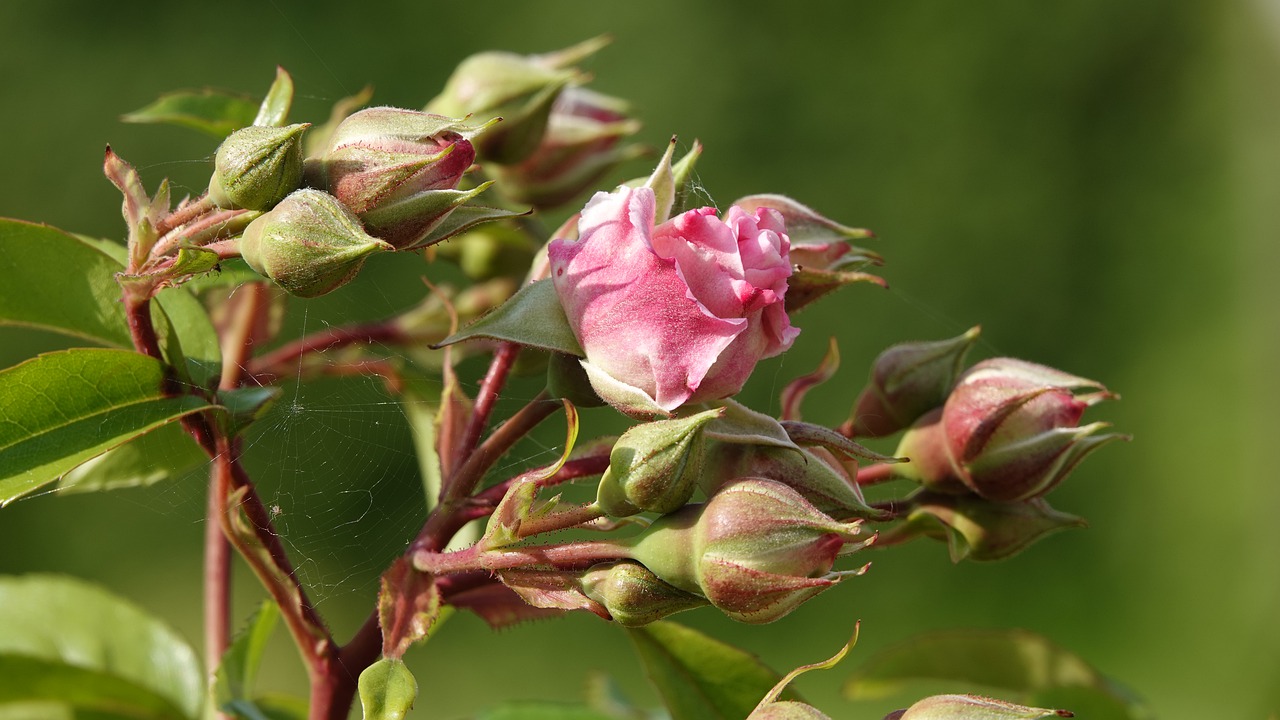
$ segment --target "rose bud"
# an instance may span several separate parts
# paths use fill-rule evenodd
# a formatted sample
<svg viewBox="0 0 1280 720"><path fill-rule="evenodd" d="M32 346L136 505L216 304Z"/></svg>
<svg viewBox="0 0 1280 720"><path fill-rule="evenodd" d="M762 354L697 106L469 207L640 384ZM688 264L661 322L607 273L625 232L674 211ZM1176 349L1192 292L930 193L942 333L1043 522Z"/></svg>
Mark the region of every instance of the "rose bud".
<svg viewBox="0 0 1280 720"><path fill-rule="evenodd" d="M875 437L888 435L908 427L927 412L944 404L962 369L964 357L978 336L980 329L976 327L958 337L945 341L905 343L893 346L879 355L874 362L869 383L860 393L852 412L851 427L855 435Z"/></svg>
<svg viewBox="0 0 1280 720"><path fill-rule="evenodd" d="M616 622L626 627L638 627L682 611L706 605L707 601L700 596L679 589L663 581L640 563L624 561L618 563L593 567L584 574L581 583L584 594L605 608Z"/></svg>
<svg viewBox="0 0 1280 720"><path fill-rule="evenodd" d="M476 157L470 139L489 125L471 125L448 117L389 107L364 109L344 119L333 132L328 148L315 165L330 192L362 219L368 232L402 249L411 247L467 198L454 190Z"/></svg>
<svg viewBox="0 0 1280 720"><path fill-rule="evenodd" d="M460 117L469 115L504 118L501 127L478 142L478 148L483 159L505 164L519 163L536 150L547 127L548 119L557 98L567 86L581 78L582 74L569 66L601 49L607 40L597 38L554 53L528 56L505 52L483 52L465 59L454 71L441 94L427 105L427 111Z"/></svg>
<svg viewBox="0 0 1280 720"><path fill-rule="evenodd" d="M280 127L249 126L233 132L219 147L215 156L215 169L210 181L209 197L221 208L230 209L267 210L298 188L303 178L302 133L311 125L303 123Z"/></svg>
<svg viewBox="0 0 1280 720"><path fill-rule="evenodd" d="M635 415L667 415L681 405L724 398L739 391L760 359L774 356L789 348L799 331L791 326L783 304L791 269L788 257L789 242L779 214L764 208L751 215L734 206L720 220L712 207L688 211L654 228L655 196L652 188L622 188L613 193L597 193L581 212L577 241L554 240L548 250L554 287L573 331L586 356L582 363L597 394L620 411Z"/></svg>
<svg viewBox="0 0 1280 720"><path fill-rule="evenodd" d="M1036 720L1048 717L1075 717L1070 711L1028 707L990 698L973 695L937 695L920 700L905 710L890 714L885 720Z"/></svg>
<svg viewBox="0 0 1280 720"><path fill-rule="evenodd" d="M391 245L364 232L358 219L335 198L319 190L303 189L288 196L269 212L254 220L246 229L240 241L240 254L255 271L270 278L290 293L302 297L313 297L325 294L348 282L358 271L368 256L376 252L395 250Z"/></svg>
<svg viewBox="0 0 1280 720"><path fill-rule="evenodd" d="M858 541L860 522L839 523L826 516L791 488L770 480L747 478L725 486L704 505L691 505L657 520L633 542L632 556L673 586L702 596L732 619L749 623L768 623L783 617L808 599L837 583L843 576L863 571L832 571L836 558L865 547L870 541Z"/></svg>
<svg viewBox="0 0 1280 720"><path fill-rule="evenodd" d="M610 453L610 464L599 483L598 502L607 515L625 517L644 511L670 513L685 505L692 495L703 473L704 441L702 432L705 425L722 414L724 410L717 408L684 418L654 421L632 427L617 440Z"/></svg>
<svg viewBox="0 0 1280 720"><path fill-rule="evenodd" d="M1085 456L1107 442L1125 437L1117 434L1093 435L1109 425L1102 423L1077 426L1085 408L1114 396L1099 383L1036 364L1008 358L996 358L978 363L963 374L948 398L940 416L933 412L925 416L904 437L897 452L912 459L900 472L938 490L955 490L957 481L981 497L998 502L1012 502L1043 496L1064 479ZM1077 396L1073 391L1082 389L1094 391Z"/></svg>
<svg viewBox="0 0 1280 720"><path fill-rule="evenodd" d="M628 117L626 104L622 101L579 87L569 87L561 93L552 108L542 139L533 154L518 164L495 167L495 174L504 193L513 200L540 208L555 207L570 200L597 182L604 174L623 161L639 156L643 151L638 145L620 145L620 140L638 132L640 123Z"/></svg>

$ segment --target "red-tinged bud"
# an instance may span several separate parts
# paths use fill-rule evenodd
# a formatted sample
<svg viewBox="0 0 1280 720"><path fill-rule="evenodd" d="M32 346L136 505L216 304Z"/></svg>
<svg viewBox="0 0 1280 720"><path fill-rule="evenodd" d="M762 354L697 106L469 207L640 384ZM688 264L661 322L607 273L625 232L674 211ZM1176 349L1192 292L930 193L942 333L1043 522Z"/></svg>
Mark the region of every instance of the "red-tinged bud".
<svg viewBox="0 0 1280 720"><path fill-rule="evenodd" d="M1042 496L1058 484L1089 452L1123 435L1093 435L1108 424L1096 423L1081 427L1077 426L1085 409L1097 402L1114 397L1099 383L1036 364L1009 358L996 358L976 364L963 375L944 406L941 422L947 443L947 451L960 479L979 496L996 501L1015 501ZM1077 396L1076 389L1093 391Z"/></svg>
<svg viewBox="0 0 1280 720"><path fill-rule="evenodd" d="M639 146L619 144L621 140L638 132L641 124L628 116L628 107L623 101L576 86L564 90L553 105L540 143L530 156L518 164L496 167L495 172L502 192L514 200L541 208L554 207L567 202L594 185L607 172L623 161L639 156L643 151Z"/></svg>
<svg viewBox="0 0 1280 720"><path fill-rule="evenodd" d="M909 426L930 410L942 407L962 370L964 358L980 333L976 327L958 337L943 341L906 343L893 346L879 355L874 362L869 382L859 395L852 412L851 425L855 435L877 437L892 434Z"/></svg>
<svg viewBox="0 0 1280 720"><path fill-rule="evenodd" d="M1014 502L1042 496L1063 480L1084 457L1102 444L1126 437L1114 434L1094 435L1108 424L1078 425L1085 408L1114 396L1099 383L1032 363L1006 358L998 358L978 363L963 374L941 410L925 414L904 436L896 453L912 460L896 471L941 492L958 492L963 487L991 501ZM1075 390L1092 390L1077 396Z"/></svg>
<svg viewBox="0 0 1280 720"><path fill-rule="evenodd" d="M923 699L905 710L888 715L885 720L892 718L903 720L1037 720L1050 717L1075 717L1070 711L1030 707L974 695L939 695Z"/></svg>
<svg viewBox="0 0 1280 720"><path fill-rule="evenodd" d="M330 192L362 219L370 233L402 249L412 246L467 198L454 189L476 157L471 139L493 123L477 124L422 112L380 106L358 112L344 119L334 131L327 150L314 164Z"/></svg>
<svg viewBox="0 0 1280 720"><path fill-rule="evenodd" d="M608 40L598 38L558 52L542 55L521 55L505 52L483 52L465 59L454 71L441 94L428 103L428 111L461 117L468 115L504 118L501 128L478 141L480 153L485 160L506 164L519 163L535 151L544 135L553 106L561 92L572 83L580 81L583 74L569 66L599 50Z"/></svg>
<svg viewBox="0 0 1280 720"><path fill-rule="evenodd" d="M783 617L805 601L837 583L843 576L863 571L832 571L837 558L866 546L870 542L859 539L860 522L840 523L825 515L794 490L778 482L747 477L722 488L703 506L692 505L657 520L635 542L632 555L665 581L681 589L701 595L732 619L750 623L767 623Z"/></svg>
<svg viewBox="0 0 1280 720"><path fill-rule="evenodd" d="M257 272L270 278L290 293L302 297L314 297L328 293L346 283L357 273L369 255L378 252L395 250L392 246L365 233L358 219L335 198L318 190L304 189L291 194L270 211L250 223L240 241L240 252L247 263Z"/></svg>
<svg viewBox="0 0 1280 720"><path fill-rule="evenodd" d="M972 494L954 495L923 491L910 497L911 508L905 523L882 532L881 539L887 546L923 533L947 541L953 563L963 560L984 561L1002 560L1017 554L1039 539L1058 531L1087 524L1082 518L1057 511L1042 497L1011 503L990 501Z"/></svg>
<svg viewBox="0 0 1280 720"><path fill-rule="evenodd" d="M584 574L580 584L585 595L605 608L615 622L627 627L638 627L682 611L707 605L705 598L679 589L663 581L651 571L639 563L625 561L593 567Z"/></svg>
<svg viewBox="0 0 1280 720"><path fill-rule="evenodd" d="M234 131L219 147L215 156L215 170L211 178L209 188L210 198L220 207L228 209L268 210L298 188L303 178L302 134L311 125L304 123L281 127L251 126Z"/></svg>

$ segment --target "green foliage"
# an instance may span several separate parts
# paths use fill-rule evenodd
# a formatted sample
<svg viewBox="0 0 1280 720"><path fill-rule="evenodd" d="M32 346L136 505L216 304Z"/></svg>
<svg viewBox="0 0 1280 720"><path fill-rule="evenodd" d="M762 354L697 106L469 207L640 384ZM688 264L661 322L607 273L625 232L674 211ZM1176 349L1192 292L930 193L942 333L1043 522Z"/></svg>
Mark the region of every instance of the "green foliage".
<svg viewBox="0 0 1280 720"><path fill-rule="evenodd" d="M208 462L208 457L178 424L170 422L89 460L63 475L58 484L58 492L63 493L92 492L150 485L183 477L188 472Z"/></svg>
<svg viewBox="0 0 1280 720"><path fill-rule="evenodd" d="M116 276L125 270L125 249L116 243L68 234L53 227L0 218L0 271L6 279L5 292L0 293L0 323L37 327L113 347L132 348ZM153 305L153 316L166 358L184 378L204 387L219 375L220 347L207 313L193 295L181 288L164 291L157 298L159 313ZM210 253L198 251L187 262L208 269L200 259Z"/></svg>
<svg viewBox="0 0 1280 720"><path fill-rule="evenodd" d="M124 122L170 124L189 128L222 139L237 129L252 125L259 111L259 104L246 96L207 89L199 91L181 91L164 94L152 103L121 118Z"/></svg>
<svg viewBox="0 0 1280 720"><path fill-rule="evenodd" d="M748 715L781 678L749 653L676 623L660 621L628 631L648 676L660 693L674 720L740 720Z"/></svg>
<svg viewBox="0 0 1280 720"><path fill-rule="evenodd" d="M253 691L266 645L279 620L280 610L274 602L269 600L263 602L256 613L251 617L247 625L237 636L224 654L215 674L213 690L215 707L224 708L234 704L236 712L246 717L253 717L254 697Z"/></svg>
<svg viewBox="0 0 1280 720"><path fill-rule="evenodd" d="M123 264L96 247L51 227L18 221L3 219L0 223L0 272L5 279L5 292L0 293L0 324L28 325L67 334L108 346L127 348L132 347L120 298L121 291L113 275L123 270Z"/></svg>
<svg viewBox="0 0 1280 720"><path fill-rule="evenodd" d="M105 451L185 415L217 406L194 396L167 397L162 390L164 371L159 361L133 352L109 349L73 349L40 356L0 373L0 469L0 507L58 479L62 474Z"/></svg>
<svg viewBox="0 0 1280 720"><path fill-rule="evenodd" d="M203 695L204 677L193 650L174 631L135 606L92 585L66 577L36 576L0 578L0 685L0 713L8 703L50 702L78 713L83 709L95 717L122 717L151 720L178 720L199 718Z"/></svg>
<svg viewBox="0 0 1280 720"><path fill-rule="evenodd" d="M1138 701L1079 657L1036 634L1022 630L953 630L934 632L917 636L879 653L866 662L846 684L844 693L852 699L873 699L898 693L911 683L931 681L956 683L970 689L975 685L1001 692L1018 694L1027 704L1069 708L1080 716L1103 720L1147 720L1152 716Z"/></svg>

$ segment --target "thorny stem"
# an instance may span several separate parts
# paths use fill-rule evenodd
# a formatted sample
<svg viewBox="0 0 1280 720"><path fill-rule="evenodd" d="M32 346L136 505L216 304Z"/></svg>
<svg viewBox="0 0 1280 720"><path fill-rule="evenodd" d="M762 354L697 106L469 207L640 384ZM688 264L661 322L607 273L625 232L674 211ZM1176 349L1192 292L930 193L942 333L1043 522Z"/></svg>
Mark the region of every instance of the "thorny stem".
<svg viewBox="0 0 1280 720"><path fill-rule="evenodd" d="M554 545L532 546L501 550L484 550L476 546L452 552L442 553L424 549L415 551L412 556L414 567L420 571L440 575L477 570L495 571L530 566L550 566L562 569L571 569L609 560L627 559L631 556L631 549L619 542L602 540L598 541L581 541Z"/></svg>
<svg viewBox="0 0 1280 720"><path fill-rule="evenodd" d="M492 464L539 423L561 408L563 404L549 400L549 394L543 391L492 433L460 466L446 485L441 503L429 517L410 548L409 555L418 549L438 550L444 547L452 537L469 519L465 519L469 507L475 506L469 496Z"/></svg>
<svg viewBox="0 0 1280 720"><path fill-rule="evenodd" d="M212 210L216 207L214 203L207 193L193 201L179 208L158 222L155 229L158 236L162 236L179 227Z"/></svg>
<svg viewBox="0 0 1280 720"><path fill-rule="evenodd" d="M174 252L185 241L194 245L200 245L237 234L242 231L249 220L256 216L255 211L241 210L217 210L201 216L190 224L176 227L160 238L156 243L151 253L151 258L161 258Z"/></svg>
<svg viewBox="0 0 1280 720"><path fill-rule="evenodd" d="M525 538L536 535L568 529L594 521L605 516L605 512L597 503L593 502L583 505L576 505L568 509L552 513L539 517L526 519L521 522L518 529L518 537Z"/></svg>
<svg viewBox="0 0 1280 720"><path fill-rule="evenodd" d="M494 407L521 347L514 343L504 342L497 347L487 373L483 379L476 397L472 413L462 437L454 451L454 467L458 467L477 444L489 420Z"/></svg>
<svg viewBox="0 0 1280 720"><path fill-rule="evenodd" d="M310 354L321 353L341 347L357 344L384 343L406 343L413 339L394 322L382 322L335 327L303 337L252 360L249 365L249 374L259 383L270 383L282 376L294 373L301 359Z"/></svg>

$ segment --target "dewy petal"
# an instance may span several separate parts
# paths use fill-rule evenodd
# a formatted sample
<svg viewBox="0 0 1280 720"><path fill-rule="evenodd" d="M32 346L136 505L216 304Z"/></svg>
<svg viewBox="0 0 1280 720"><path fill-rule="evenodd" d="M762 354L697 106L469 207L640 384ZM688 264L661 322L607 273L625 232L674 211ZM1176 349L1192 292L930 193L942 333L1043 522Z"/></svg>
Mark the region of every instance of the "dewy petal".
<svg viewBox="0 0 1280 720"><path fill-rule="evenodd" d="M592 366L597 370L650 396L663 410L671 410L686 402L724 351L747 326L747 320L739 317L718 318L707 315L688 294L672 260L663 260L651 250L655 200L651 188L627 188L613 194L599 193L585 206L579 225L580 240L573 242L557 240L550 244L549 256L553 281L570 323Z"/></svg>

